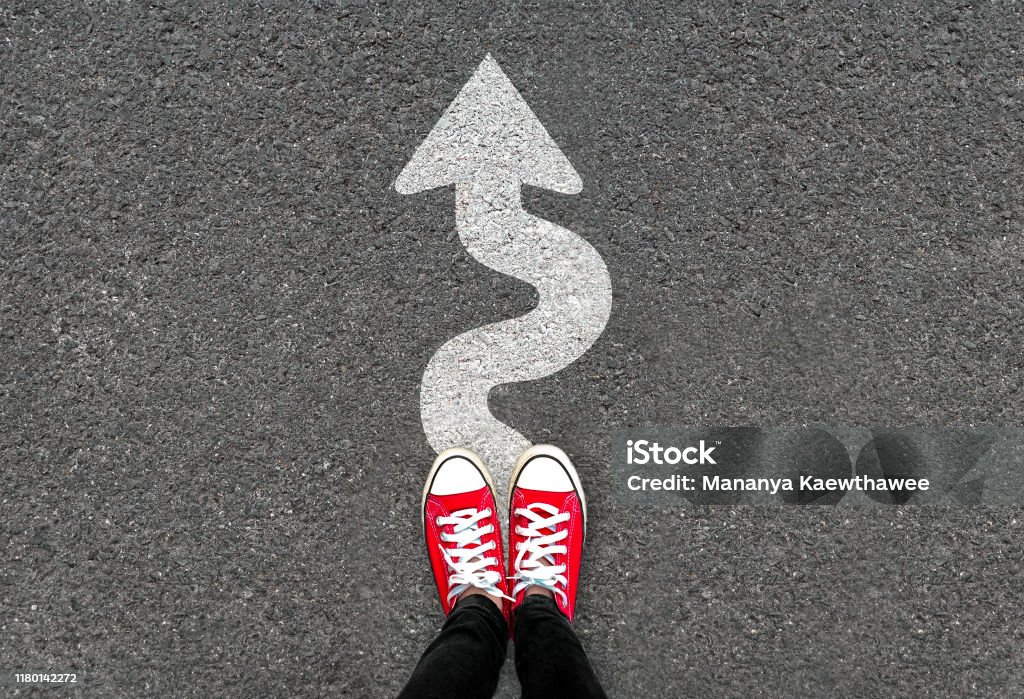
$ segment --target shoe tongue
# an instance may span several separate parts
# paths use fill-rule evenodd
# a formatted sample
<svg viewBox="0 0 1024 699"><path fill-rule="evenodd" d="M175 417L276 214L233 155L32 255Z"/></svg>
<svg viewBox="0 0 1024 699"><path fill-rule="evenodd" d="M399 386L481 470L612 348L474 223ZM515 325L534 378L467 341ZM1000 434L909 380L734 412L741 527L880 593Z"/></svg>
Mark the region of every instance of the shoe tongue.
<svg viewBox="0 0 1024 699"><path fill-rule="evenodd" d="M442 507L450 514L460 510L471 509L485 509L489 508L493 510L493 505L489 496L489 489L485 486L477 490L454 494L440 496L434 495L429 496L444 506Z"/></svg>
<svg viewBox="0 0 1024 699"><path fill-rule="evenodd" d="M540 502L554 507L563 512L567 509L565 506L568 499L575 496L573 492L558 492L542 490L532 490L519 487L518 491L522 494L523 502L532 504ZM545 516L553 516L541 508L534 508L534 511Z"/></svg>
<svg viewBox="0 0 1024 699"><path fill-rule="evenodd" d="M555 517L566 510L563 507L567 493L550 493L546 491L524 491L529 503L527 507L536 516L546 519ZM564 526L563 522L541 526L528 518L524 517L520 520L535 529L538 533L546 535L556 533L560 526ZM554 513L545 508L535 506L540 501L557 509ZM541 493L547 496L542 498L536 496Z"/></svg>

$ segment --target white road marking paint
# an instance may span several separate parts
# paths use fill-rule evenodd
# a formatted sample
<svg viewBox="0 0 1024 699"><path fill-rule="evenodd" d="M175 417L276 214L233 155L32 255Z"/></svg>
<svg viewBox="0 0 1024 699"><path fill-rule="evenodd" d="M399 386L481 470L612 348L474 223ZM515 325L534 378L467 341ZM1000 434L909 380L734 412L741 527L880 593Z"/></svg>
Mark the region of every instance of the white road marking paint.
<svg viewBox="0 0 1024 699"><path fill-rule="evenodd" d="M506 481L517 456L531 444L524 436L491 416L487 403L489 391L499 384L540 379L560 370L579 358L600 336L608 320L612 303L612 286L606 267L598 252L575 233L522 210L521 185L527 184L573 195L583 188L578 174L496 62L488 54L395 181L396 191L406 194L456 184L456 219L459 236L471 255L484 265L533 285L539 293L539 306L526 315L476 328L451 339L429 361L421 385L421 418L428 441L437 452L456 445L478 451L498 481Z"/></svg>

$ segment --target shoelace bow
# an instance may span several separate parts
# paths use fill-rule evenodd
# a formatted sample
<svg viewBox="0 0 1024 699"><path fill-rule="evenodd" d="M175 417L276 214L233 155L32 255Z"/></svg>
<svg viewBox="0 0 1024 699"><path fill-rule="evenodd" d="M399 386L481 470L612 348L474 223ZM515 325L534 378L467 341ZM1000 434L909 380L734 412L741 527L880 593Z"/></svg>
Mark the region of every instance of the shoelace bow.
<svg viewBox="0 0 1024 699"><path fill-rule="evenodd" d="M568 520L571 515L545 503L533 503L525 508L515 508L514 516L525 518L529 523L525 526L516 525L516 533L525 539L518 543L514 568L515 574L508 577L518 581L511 594L514 598L519 592L535 585L543 587L558 595L564 605L568 599L564 589L567 584L566 565L556 565L553 556L567 553L567 546L558 543L568 536L567 530L556 531L557 525Z"/></svg>
<svg viewBox="0 0 1024 699"><path fill-rule="evenodd" d="M448 601L459 595L471 586L480 588L490 594L508 599L497 586L502 577L500 572L489 569L499 563L495 557L483 555L497 546L493 539L485 544L481 543L481 539L495 530L492 523L480 526L481 521L491 517L491 509L478 510L474 507L453 512L448 516L437 517L436 521L439 527L453 525L452 534L441 531L439 548L450 570ZM444 542L456 544L452 547L445 549Z"/></svg>

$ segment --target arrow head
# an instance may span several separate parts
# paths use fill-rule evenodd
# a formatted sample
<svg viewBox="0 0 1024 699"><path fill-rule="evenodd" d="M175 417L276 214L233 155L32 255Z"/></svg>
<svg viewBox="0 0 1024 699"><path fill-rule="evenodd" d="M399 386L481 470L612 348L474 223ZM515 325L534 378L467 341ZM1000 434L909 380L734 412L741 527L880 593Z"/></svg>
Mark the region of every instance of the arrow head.
<svg viewBox="0 0 1024 699"><path fill-rule="evenodd" d="M402 171L394 185L399 193L410 194L456 183L473 182L481 171L503 172L525 184L568 194L578 193L583 187L580 177L494 59L487 55Z"/></svg>

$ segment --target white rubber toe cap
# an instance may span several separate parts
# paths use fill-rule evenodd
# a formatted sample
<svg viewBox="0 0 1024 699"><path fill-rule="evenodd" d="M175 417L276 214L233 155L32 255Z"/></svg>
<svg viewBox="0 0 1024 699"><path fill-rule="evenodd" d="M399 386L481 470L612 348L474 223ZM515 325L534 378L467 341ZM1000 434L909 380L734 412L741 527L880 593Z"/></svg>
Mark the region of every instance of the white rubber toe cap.
<svg viewBox="0 0 1024 699"><path fill-rule="evenodd" d="M474 491L478 490L486 485L486 481L477 466L467 458L460 456L452 456L444 461L437 470L429 490L430 494L442 496Z"/></svg>
<svg viewBox="0 0 1024 699"><path fill-rule="evenodd" d="M531 459L521 470L516 483L517 487L534 490L553 492L568 492L574 490L574 485L569 475L560 462L549 456L538 456Z"/></svg>

